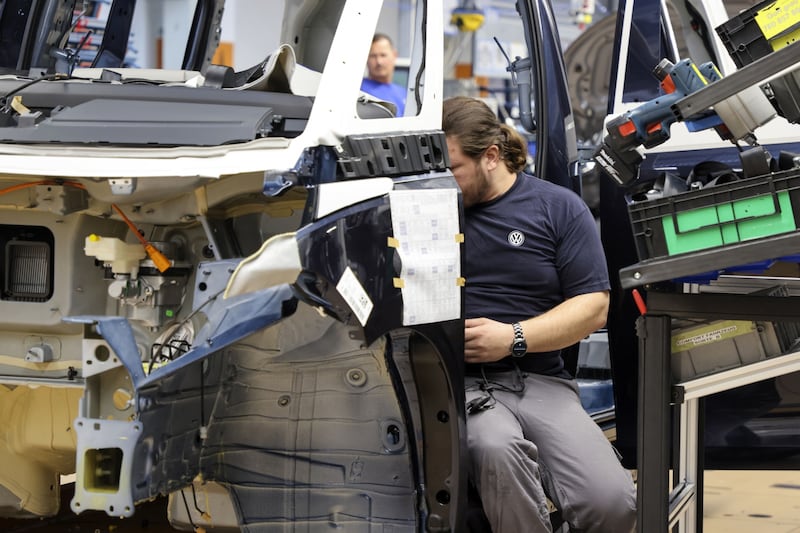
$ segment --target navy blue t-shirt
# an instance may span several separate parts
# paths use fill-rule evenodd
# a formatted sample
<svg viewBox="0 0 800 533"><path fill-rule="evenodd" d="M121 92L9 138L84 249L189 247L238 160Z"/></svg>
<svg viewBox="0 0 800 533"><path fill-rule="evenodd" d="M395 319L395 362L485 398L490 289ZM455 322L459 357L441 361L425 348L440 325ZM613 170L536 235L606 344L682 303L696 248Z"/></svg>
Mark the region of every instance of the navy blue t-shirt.
<svg viewBox="0 0 800 533"><path fill-rule="evenodd" d="M526 174L520 174L509 191L490 202L472 206L465 211L465 306L467 318L485 317L507 323L524 320L546 312L568 298L582 294L610 289L605 257L594 219L585 203L576 193L563 187ZM522 371L568 377L559 350L512 359ZM513 367L510 356L490 366ZM467 374L480 373L480 364L467 364Z"/></svg>

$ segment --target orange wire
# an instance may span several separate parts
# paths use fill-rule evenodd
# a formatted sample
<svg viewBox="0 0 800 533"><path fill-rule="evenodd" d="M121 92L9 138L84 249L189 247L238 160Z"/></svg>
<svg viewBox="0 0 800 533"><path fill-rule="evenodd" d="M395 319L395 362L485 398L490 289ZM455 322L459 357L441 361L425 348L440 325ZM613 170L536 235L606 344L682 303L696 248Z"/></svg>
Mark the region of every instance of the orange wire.
<svg viewBox="0 0 800 533"><path fill-rule="evenodd" d="M18 184L10 186L0 190L0 195L13 192L27 188L40 185L66 185L85 190L85 186L78 182L67 181L61 182L50 180L40 180L38 181Z"/></svg>
<svg viewBox="0 0 800 533"><path fill-rule="evenodd" d="M169 260L160 252L142 235L137 227L124 213L117 205L112 203L111 206L121 217L132 232L139 240L144 247L148 255L162 273L169 267ZM0 195L9 193L40 185L60 185L69 186L85 190L85 186L81 182L69 181L43 180L38 181L18 184L10 186L0 190Z"/></svg>
<svg viewBox="0 0 800 533"><path fill-rule="evenodd" d="M53 180L39 180L39 181L23 183L10 186L0 190L0 195L13 192L40 185L64 185L86 190L85 187L82 183L71 181L65 181L61 182ZM148 241L140 233L138 229L135 225L121 210L116 204L111 204L112 208L114 208L131 230L137 237L143 245L147 245Z"/></svg>
<svg viewBox="0 0 800 533"><path fill-rule="evenodd" d="M138 229L135 225L122 211L116 204L111 204L112 208L120 215L123 220L144 246L145 245L149 244L148 240L140 233Z"/></svg>
<svg viewBox="0 0 800 533"><path fill-rule="evenodd" d="M131 230L136 236L144 247L148 255L160 272L166 271L170 266L170 261L147 240L139 231L135 225L122 211L116 204L111 204L112 208L118 213Z"/></svg>

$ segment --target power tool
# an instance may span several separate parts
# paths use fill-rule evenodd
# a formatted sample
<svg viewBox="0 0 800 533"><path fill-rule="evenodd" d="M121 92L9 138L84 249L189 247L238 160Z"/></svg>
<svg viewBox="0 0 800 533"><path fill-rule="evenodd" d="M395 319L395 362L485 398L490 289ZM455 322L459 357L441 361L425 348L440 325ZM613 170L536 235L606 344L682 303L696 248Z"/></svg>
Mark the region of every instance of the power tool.
<svg viewBox="0 0 800 533"><path fill-rule="evenodd" d="M636 178L638 165L643 159L637 147L652 148L670 139L670 126L678 119L672 110L672 105L680 99L723 77L712 62L705 63L699 67L690 59L684 59L675 64L665 58L660 61L653 71L654 76L659 79L663 94L609 121L606 127L608 132L594 157L595 161L605 173L621 186L627 185ZM724 140L731 139L731 135L718 115L710 110L686 122L691 132L714 127Z"/></svg>

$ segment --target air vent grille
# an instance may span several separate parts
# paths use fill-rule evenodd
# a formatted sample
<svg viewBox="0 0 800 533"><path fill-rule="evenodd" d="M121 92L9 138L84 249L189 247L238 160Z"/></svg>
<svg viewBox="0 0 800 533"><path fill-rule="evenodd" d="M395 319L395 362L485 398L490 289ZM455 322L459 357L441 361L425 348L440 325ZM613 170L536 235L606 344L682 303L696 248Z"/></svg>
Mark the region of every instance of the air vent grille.
<svg viewBox="0 0 800 533"><path fill-rule="evenodd" d="M3 253L2 262L2 274L3 290L0 299L9 301L30 302L43 302L49 300L53 293L53 244L52 233L44 227L0 226L0 249Z"/></svg>

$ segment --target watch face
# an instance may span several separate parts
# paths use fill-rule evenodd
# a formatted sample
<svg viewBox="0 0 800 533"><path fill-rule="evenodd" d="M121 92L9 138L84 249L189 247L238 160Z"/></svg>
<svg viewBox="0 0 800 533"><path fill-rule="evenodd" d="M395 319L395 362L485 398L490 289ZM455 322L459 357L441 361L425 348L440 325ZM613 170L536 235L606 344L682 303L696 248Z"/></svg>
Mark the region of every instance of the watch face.
<svg viewBox="0 0 800 533"><path fill-rule="evenodd" d="M512 348L512 355L516 357L520 357L524 355L527 351L527 343L523 340L518 340L513 343Z"/></svg>

